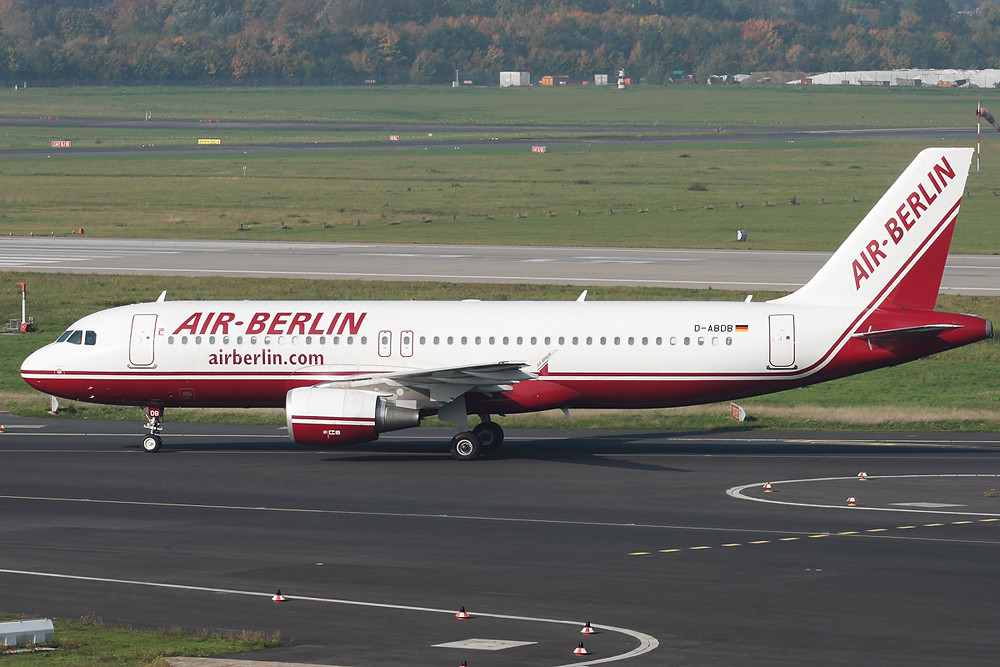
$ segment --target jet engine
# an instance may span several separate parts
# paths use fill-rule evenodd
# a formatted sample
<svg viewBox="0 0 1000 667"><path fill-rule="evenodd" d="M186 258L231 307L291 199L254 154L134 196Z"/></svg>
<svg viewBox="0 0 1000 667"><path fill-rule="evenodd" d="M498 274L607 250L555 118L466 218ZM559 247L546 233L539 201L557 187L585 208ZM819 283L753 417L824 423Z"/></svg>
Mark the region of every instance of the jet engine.
<svg viewBox="0 0 1000 667"><path fill-rule="evenodd" d="M296 443L305 445L328 446L341 446L376 440L380 433L417 426L420 420L418 410L399 407L376 392L328 387L300 387L286 392L286 418L289 433Z"/></svg>

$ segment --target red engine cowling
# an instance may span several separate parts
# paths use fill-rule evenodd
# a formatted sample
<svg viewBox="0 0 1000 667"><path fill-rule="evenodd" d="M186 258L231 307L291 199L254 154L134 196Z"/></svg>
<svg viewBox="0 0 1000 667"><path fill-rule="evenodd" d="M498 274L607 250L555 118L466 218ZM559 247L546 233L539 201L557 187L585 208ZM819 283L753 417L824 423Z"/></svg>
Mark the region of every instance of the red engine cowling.
<svg viewBox="0 0 1000 667"><path fill-rule="evenodd" d="M417 410L396 406L375 392L325 387L301 387L289 391L286 396L286 419L289 433L296 443L305 445L334 446L348 445L375 440L383 432L418 426L420 418Z"/></svg>

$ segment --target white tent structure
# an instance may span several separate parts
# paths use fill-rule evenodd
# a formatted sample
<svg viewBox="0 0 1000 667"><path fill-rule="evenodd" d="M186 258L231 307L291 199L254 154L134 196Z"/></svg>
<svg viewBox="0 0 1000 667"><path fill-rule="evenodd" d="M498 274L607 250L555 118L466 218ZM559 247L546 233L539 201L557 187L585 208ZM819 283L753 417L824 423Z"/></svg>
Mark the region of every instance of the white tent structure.
<svg viewBox="0 0 1000 667"><path fill-rule="evenodd" d="M996 69L973 70L951 69L901 69L897 70L877 70L830 72L813 75L807 79L814 85L908 86L970 86L982 88L1000 87L1000 70Z"/></svg>

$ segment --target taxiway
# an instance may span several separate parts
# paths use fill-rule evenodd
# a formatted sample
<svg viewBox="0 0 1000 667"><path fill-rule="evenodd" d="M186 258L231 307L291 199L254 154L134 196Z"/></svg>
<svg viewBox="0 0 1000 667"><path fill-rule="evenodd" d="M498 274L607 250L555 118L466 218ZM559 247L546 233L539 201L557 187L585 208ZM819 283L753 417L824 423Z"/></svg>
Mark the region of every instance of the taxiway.
<svg viewBox="0 0 1000 667"><path fill-rule="evenodd" d="M5 537L0 546L0 578L5 608L38 615L93 616L138 626L281 632L293 645L243 658L331 664L563 665L568 664L800 664L833 663L984 664L995 659L995 565L1000 544L1000 502L988 492L1000 486L1000 434L700 433L513 431L495 456L466 464L449 459L440 430L420 429L395 433L369 445L329 451L296 447L279 428L168 424L163 452L152 456L139 451L137 424L1 417L0 468L8 472L0 498ZM581 640L592 654L583 660L572 653ZM579 633L587 620L600 630L589 638ZM473 618L456 620L461 605ZM270 601L279 587L288 600Z"/></svg>

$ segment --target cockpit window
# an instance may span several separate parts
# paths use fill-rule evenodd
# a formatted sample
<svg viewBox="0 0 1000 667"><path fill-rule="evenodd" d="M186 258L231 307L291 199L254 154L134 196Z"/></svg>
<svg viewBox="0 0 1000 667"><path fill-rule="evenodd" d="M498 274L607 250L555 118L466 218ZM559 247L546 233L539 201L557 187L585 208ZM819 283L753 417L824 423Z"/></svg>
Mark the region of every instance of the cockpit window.
<svg viewBox="0 0 1000 667"><path fill-rule="evenodd" d="M77 345L83 344L88 345L96 345L97 336L95 331L72 330L68 330L59 337L56 342L66 342Z"/></svg>

